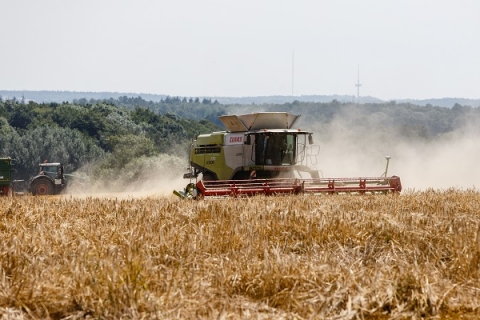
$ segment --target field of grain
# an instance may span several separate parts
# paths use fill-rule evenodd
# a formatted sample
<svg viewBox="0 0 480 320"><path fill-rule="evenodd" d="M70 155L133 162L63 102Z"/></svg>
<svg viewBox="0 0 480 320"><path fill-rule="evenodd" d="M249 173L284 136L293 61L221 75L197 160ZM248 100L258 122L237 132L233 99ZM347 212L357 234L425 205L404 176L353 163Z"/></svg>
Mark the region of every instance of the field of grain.
<svg viewBox="0 0 480 320"><path fill-rule="evenodd" d="M237 200L182 201L173 196L135 198L59 197L32 197L0 198L0 318L5 319L151 318L166 319L384 319L422 318L443 319L474 319L480 315L480 192L473 190L429 190L420 192L406 191L402 195L362 196L301 196L261 197Z"/></svg>

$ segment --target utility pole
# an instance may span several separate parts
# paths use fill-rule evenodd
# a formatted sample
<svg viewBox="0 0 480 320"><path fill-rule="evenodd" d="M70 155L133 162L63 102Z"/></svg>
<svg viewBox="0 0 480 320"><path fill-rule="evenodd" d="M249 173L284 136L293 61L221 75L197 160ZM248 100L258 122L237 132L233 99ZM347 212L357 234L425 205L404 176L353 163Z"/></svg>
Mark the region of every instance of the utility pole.
<svg viewBox="0 0 480 320"><path fill-rule="evenodd" d="M356 100L353 106L353 126L356 127L357 117L356 113L357 113L356 107L360 100L360 86L361 86L359 74L359 65L357 68L357 82L355 85L357 88L357 95Z"/></svg>
<svg viewBox="0 0 480 320"><path fill-rule="evenodd" d="M292 96L294 96L294 51L292 51Z"/></svg>
<svg viewBox="0 0 480 320"><path fill-rule="evenodd" d="M358 68L357 79L357 83L355 85L357 88L357 103L358 103L360 95L360 86L363 84L360 84L359 73L359 66Z"/></svg>

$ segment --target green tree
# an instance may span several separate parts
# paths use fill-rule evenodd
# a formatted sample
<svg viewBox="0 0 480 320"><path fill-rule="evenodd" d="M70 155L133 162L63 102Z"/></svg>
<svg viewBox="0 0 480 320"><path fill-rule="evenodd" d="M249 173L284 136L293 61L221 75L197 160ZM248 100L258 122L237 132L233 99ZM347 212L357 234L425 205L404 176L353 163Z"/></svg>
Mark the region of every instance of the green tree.
<svg viewBox="0 0 480 320"><path fill-rule="evenodd" d="M30 105L20 104L15 103L12 112L11 112L9 121L11 126L20 129L26 129L34 120L34 114L33 110Z"/></svg>
<svg viewBox="0 0 480 320"><path fill-rule="evenodd" d="M0 156L5 157L9 157L15 159L24 152L23 147L21 141L21 137L14 128L10 126L6 118L0 116Z"/></svg>
<svg viewBox="0 0 480 320"><path fill-rule="evenodd" d="M133 163L142 158L147 158L155 156L159 153L152 140L151 140L144 135L137 135L129 134L110 138L113 150L95 170L95 175L103 177L108 180L118 180L119 176L126 174L124 169L129 163ZM137 174L133 176L139 176Z"/></svg>
<svg viewBox="0 0 480 320"><path fill-rule="evenodd" d="M52 162L60 162L64 164L66 172L72 172L77 170L84 165L102 158L104 156L104 152L91 138L87 138L77 130L73 129L56 127L39 127L32 130L28 130L21 138L19 143L23 153L16 156L19 172L21 171L24 178L37 173L39 163L45 160Z"/></svg>

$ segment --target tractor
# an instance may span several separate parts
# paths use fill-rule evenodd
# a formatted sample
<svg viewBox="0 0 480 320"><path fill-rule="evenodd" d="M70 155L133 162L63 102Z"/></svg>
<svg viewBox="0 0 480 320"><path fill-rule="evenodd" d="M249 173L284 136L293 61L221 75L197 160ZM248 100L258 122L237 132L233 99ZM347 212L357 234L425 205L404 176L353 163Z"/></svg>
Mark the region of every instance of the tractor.
<svg viewBox="0 0 480 320"><path fill-rule="evenodd" d="M34 195L55 195L60 193L67 187L67 181L64 174L64 166L60 163L49 163L46 162L39 164L39 173L28 181L22 180L13 180L13 189L16 194L21 194L27 192L29 192Z"/></svg>

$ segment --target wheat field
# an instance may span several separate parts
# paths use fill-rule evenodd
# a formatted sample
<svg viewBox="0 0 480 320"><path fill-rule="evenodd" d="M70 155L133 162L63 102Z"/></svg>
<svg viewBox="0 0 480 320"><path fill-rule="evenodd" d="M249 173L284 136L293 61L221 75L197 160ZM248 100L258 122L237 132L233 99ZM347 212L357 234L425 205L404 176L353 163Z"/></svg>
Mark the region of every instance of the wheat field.
<svg viewBox="0 0 480 320"><path fill-rule="evenodd" d="M139 198L91 197L77 198L72 196L0 198L0 319L74 319L87 318L110 319L446 319L474 319L480 316L480 191L451 189L445 190L407 191L399 195L290 196L219 200L183 201L173 196L155 196Z"/></svg>

